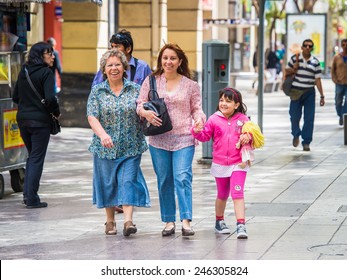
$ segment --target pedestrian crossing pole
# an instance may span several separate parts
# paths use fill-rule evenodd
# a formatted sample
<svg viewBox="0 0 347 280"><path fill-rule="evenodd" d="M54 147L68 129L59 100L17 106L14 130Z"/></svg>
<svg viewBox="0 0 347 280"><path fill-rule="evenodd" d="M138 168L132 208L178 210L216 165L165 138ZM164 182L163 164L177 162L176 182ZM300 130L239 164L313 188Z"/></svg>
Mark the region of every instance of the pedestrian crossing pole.
<svg viewBox="0 0 347 280"><path fill-rule="evenodd" d="M347 145L347 114L344 114L343 117L344 121L343 119L344 127L344 145Z"/></svg>
<svg viewBox="0 0 347 280"><path fill-rule="evenodd" d="M262 132L263 130L263 104L264 82L264 37L265 31L264 33L265 27L264 25L265 21L265 1L267 0L260 0L258 1L259 7L259 22L258 43L258 50L257 52L259 64L258 67L258 74L259 72L258 79L258 124Z"/></svg>

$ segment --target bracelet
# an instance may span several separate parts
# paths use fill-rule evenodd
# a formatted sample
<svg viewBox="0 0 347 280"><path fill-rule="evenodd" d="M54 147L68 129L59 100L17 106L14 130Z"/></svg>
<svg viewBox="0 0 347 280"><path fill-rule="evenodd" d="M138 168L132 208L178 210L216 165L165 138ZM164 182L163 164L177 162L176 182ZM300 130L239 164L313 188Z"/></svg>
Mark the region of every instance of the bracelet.
<svg viewBox="0 0 347 280"><path fill-rule="evenodd" d="M323 99L326 97L324 96L319 97L322 99Z"/></svg>

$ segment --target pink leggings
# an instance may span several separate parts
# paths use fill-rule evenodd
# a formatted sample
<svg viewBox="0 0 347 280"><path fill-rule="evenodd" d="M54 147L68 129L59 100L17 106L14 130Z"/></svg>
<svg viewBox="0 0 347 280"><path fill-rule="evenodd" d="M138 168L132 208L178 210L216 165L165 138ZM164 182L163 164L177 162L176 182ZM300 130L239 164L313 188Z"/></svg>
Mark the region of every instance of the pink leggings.
<svg viewBox="0 0 347 280"><path fill-rule="evenodd" d="M232 172L231 177L221 178L215 178L217 187L217 198L223 200L227 200L230 192L231 199L243 199L244 197L244 186L247 173L248 172L242 171L236 171Z"/></svg>

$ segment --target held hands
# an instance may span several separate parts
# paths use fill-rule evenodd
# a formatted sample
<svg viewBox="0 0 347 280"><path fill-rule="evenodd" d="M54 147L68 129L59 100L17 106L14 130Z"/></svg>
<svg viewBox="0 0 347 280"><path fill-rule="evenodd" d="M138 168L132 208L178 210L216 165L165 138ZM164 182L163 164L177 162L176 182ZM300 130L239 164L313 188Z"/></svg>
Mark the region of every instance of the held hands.
<svg viewBox="0 0 347 280"><path fill-rule="evenodd" d="M244 133L240 135L240 139L239 141L241 145L244 145L249 143L250 142L252 138L250 134L248 133Z"/></svg>
<svg viewBox="0 0 347 280"><path fill-rule="evenodd" d="M111 137L107 134L103 135L105 136L100 137L101 142L102 146L106 148L110 148L114 147L113 141L112 141Z"/></svg>
<svg viewBox="0 0 347 280"><path fill-rule="evenodd" d="M203 129L203 124L202 120L197 120L199 121L194 121L194 125L193 129L194 133L200 133Z"/></svg>

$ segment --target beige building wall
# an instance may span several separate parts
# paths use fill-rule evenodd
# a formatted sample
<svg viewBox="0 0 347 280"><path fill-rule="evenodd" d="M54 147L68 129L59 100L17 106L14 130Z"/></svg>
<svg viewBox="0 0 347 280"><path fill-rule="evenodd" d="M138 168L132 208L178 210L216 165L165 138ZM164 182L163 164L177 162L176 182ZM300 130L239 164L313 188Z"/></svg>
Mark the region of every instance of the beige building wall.
<svg viewBox="0 0 347 280"><path fill-rule="evenodd" d="M134 49L133 54L134 56L147 62L152 69L155 69L157 62L157 56L161 46L167 41L167 0L119 0L119 16L118 21L119 25L119 29L125 28L132 33L134 44Z"/></svg>
<svg viewBox="0 0 347 280"><path fill-rule="evenodd" d="M120 0L118 9L119 11L118 21L119 25L119 30L126 29L131 32L134 44L133 56L137 58L141 59L145 61L152 67L151 55L152 43L152 29L152 3L157 1L143 0Z"/></svg>
<svg viewBox="0 0 347 280"><path fill-rule="evenodd" d="M100 57L107 50L108 44L108 5L107 0L104 0L102 8L92 3L88 3L63 2L63 14L64 22L62 28L62 54L64 58L64 73L94 73L98 70Z"/></svg>
<svg viewBox="0 0 347 280"><path fill-rule="evenodd" d="M119 0L119 29L125 28L131 32L134 40L134 56L144 60L154 69L156 65L158 51L163 44L169 42L177 43L185 52L188 57L191 70L201 71L202 23L201 0L155 0L151 1L145 0Z"/></svg>
<svg viewBox="0 0 347 280"><path fill-rule="evenodd" d="M119 0L118 30L125 28L131 32L134 42L134 56L145 61L154 69L156 65L158 52L163 44L167 42L175 42L183 49L188 57L191 70L201 71L201 58L203 34L201 0ZM73 2L63 1L62 5L63 11L62 40L62 55L64 59L64 73L95 73L98 69L101 56L107 49L109 45L108 26L109 22L108 15L108 0L104 0L101 7L89 2ZM43 29L43 21L42 6L40 5L38 14L32 16L32 32L28 33L29 44L42 39Z"/></svg>
<svg viewBox="0 0 347 280"><path fill-rule="evenodd" d="M200 0L168 0L168 11L167 9L168 17L168 42L173 43L177 43L185 52L188 58L190 68L195 71L200 72L202 68L201 64L202 62L202 41L203 37L202 24L202 5Z"/></svg>

